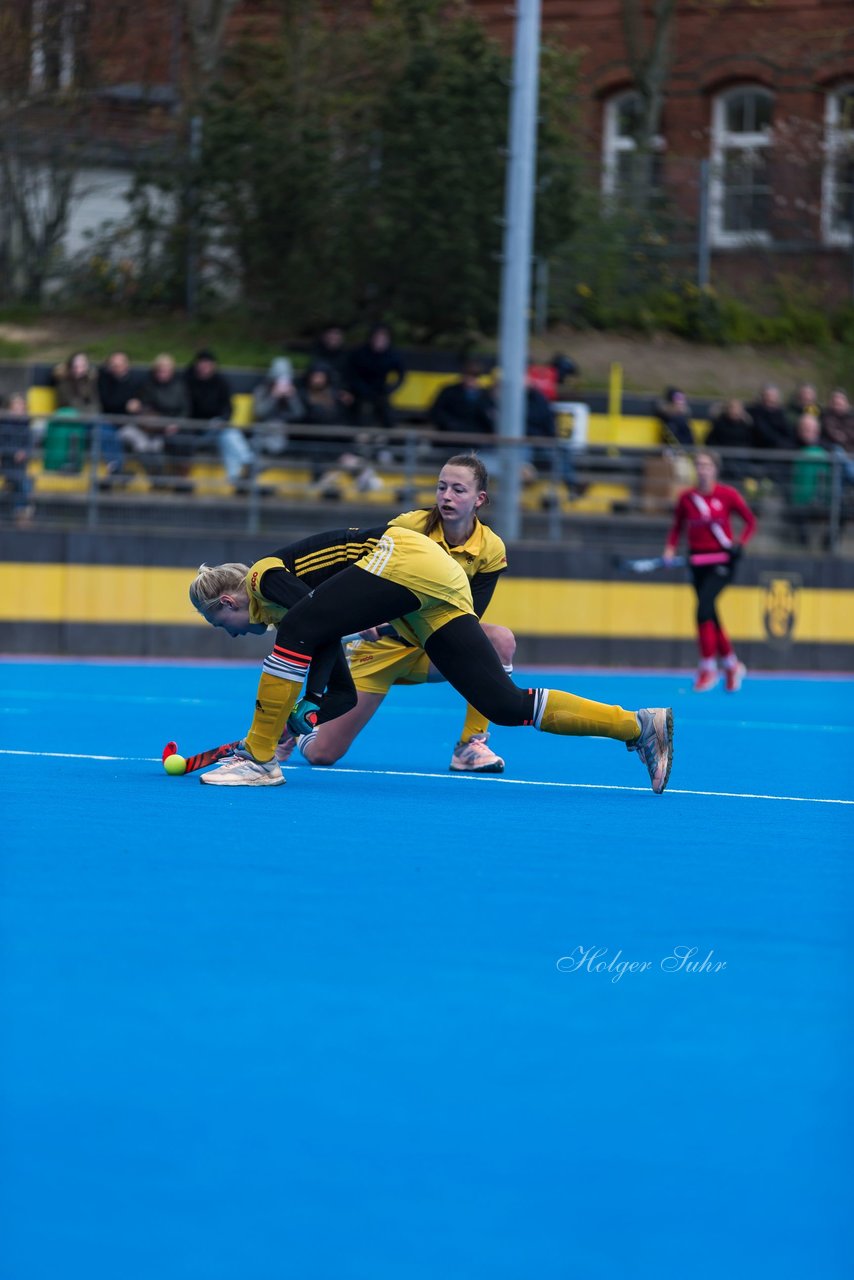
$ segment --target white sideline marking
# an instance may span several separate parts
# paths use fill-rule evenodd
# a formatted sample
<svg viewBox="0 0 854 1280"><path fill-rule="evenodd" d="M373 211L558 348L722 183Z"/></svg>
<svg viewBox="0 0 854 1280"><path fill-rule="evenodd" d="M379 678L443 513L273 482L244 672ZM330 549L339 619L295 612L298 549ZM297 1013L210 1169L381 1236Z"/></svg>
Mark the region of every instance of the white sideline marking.
<svg viewBox="0 0 854 1280"><path fill-rule="evenodd" d="M349 774L368 776L385 776L421 779L436 779L534 787L632 792L648 792L650 787L636 786L515 779L490 775L481 775L390 770L347 768L319 768L311 769L314 776ZM667 794L841 805L854 805L854 800L755 793L738 793L672 788L668 788ZM96 761L161 763L160 757L135 757L59 752L36 751L0 748L0 755L23 756L46 758L92 760ZM288 770L302 770L306 766L292 765L283 767Z"/></svg>

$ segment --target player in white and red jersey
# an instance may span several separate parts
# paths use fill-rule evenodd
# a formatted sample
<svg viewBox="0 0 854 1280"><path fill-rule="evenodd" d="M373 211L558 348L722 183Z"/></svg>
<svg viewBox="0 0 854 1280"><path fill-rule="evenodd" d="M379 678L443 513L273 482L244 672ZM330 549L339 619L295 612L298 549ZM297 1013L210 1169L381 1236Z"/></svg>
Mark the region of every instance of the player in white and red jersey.
<svg viewBox="0 0 854 1280"><path fill-rule="evenodd" d="M756 518L737 489L718 483L719 464L716 455L703 450L695 458L697 481L695 488L684 491L677 501L673 522L663 553L664 560L673 559L683 533L687 535L689 565L697 598L697 623L700 663L693 690L704 693L714 688L719 680L718 659L724 671L726 691L734 692L740 688L745 671L718 616L716 608L718 596L732 579L741 550L756 530ZM738 516L741 528L737 538L730 522L733 515Z"/></svg>

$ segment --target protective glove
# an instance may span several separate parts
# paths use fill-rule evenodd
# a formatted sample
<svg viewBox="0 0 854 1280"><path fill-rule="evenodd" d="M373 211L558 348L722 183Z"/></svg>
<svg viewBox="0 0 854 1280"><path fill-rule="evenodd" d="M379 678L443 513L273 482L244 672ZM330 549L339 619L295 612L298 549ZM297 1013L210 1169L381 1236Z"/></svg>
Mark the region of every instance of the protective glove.
<svg viewBox="0 0 854 1280"><path fill-rule="evenodd" d="M296 737L310 733L318 724L319 704L312 699L304 698L299 700L292 710L287 722L287 732Z"/></svg>

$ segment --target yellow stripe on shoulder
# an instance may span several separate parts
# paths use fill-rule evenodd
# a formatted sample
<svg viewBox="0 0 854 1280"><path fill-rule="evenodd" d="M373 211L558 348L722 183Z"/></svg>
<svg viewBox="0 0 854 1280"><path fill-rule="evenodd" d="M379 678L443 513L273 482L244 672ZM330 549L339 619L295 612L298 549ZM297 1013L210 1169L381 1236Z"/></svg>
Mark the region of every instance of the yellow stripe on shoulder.
<svg viewBox="0 0 854 1280"><path fill-rule="evenodd" d="M294 561L296 575L301 577L340 562L349 563L354 562L362 557L368 551L376 546L377 538L372 538L360 543L339 544L300 557Z"/></svg>

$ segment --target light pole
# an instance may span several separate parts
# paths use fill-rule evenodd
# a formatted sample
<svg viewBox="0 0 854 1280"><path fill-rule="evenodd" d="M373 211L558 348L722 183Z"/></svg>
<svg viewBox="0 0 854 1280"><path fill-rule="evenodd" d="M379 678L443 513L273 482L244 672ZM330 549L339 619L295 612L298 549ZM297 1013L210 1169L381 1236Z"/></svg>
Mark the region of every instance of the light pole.
<svg viewBox="0 0 854 1280"><path fill-rule="evenodd" d="M540 41L540 0L517 0L514 53L509 120L500 314L499 359L501 378L499 390L499 437L523 437L525 422L525 375L527 361L536 159L538 82ZM511 541L518 538L520 526L520 450L508 446L503 452L498 523L502 538Z"/></svg>

